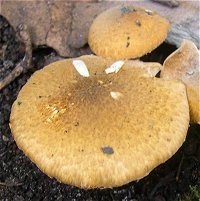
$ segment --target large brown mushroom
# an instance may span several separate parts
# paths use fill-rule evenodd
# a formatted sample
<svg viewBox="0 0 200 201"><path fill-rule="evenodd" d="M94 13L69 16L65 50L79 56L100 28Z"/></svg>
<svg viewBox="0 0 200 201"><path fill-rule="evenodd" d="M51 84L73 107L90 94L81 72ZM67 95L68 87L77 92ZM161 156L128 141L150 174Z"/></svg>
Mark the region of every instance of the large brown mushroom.
<svg viewBox="0 0 200 201"><path fill-rule="evenodd" d="M179 148L185 140L189 122L189 111L185 87L180 81L166 81L149 76L142 68L130 66L125 62L119 62L94 56L83 56L79 58L64 60L53 63L34 74L20 92L12 107L10 122L11 131L18 146L44 173L62 182L84 188L107 187L119 186L146 176L151 170L171 157Z"/></svg>

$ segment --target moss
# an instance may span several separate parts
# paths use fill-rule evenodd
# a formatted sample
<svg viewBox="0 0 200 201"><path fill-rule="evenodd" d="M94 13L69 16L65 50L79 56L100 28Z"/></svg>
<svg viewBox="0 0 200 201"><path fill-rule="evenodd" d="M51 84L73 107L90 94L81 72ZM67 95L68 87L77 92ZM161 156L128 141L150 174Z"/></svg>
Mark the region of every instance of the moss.
<svg viewBox="0 0 200 201"><path fill-rule="evenodd" d="M177 200L180 201L200 201L200 192L197 187L198 186L191 186L190 184L189 189L189 193L185 195L184 196L184 197L179 194L177 196Z"/></svg>

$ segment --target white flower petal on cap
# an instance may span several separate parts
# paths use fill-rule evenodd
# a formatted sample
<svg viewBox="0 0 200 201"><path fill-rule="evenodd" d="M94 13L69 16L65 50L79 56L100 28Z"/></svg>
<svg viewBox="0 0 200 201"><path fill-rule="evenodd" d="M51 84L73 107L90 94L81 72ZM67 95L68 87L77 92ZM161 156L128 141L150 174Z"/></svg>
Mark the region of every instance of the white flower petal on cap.
<svg viewBox="0 0 200 201"><path fill-rule="evenodd" d="M121 68L124 64L124 61L118 61L114 63L109 67L105 69L106 74L113 73L117 73Z"/></svg>
<svg viewBox="0 0 200 201"><path fill-rule="evenodd" d="M110 94L112 98L116 100L120 98L121 96L122 98L122 93L118 92L115 92L111 91Z"/></svg>
<svg viewBox="0 0 200 201"><path fill-rule="evenodd" d="M85 63L81 60L73 60L73 64L75 68L78 72L78 73L84 77L89 77L90 76L89 73L88 69Z"/></svg>

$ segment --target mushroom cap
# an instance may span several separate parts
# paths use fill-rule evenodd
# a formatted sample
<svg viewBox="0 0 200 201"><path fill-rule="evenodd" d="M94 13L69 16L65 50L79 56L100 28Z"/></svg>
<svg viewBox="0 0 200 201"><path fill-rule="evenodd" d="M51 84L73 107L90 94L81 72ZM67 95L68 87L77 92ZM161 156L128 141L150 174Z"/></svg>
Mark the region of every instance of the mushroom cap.
<svg viewBox="0 0 200 201"><path fill-rule="evenodd" d="M142 71L140 72L144 74L145 77L145 73L147 77L155 77L158 73L162 71L163 67L160 63L154 62L144 62L139 60L135 60L135 59L133 60L126 60L126 65L128 65L128 66L137 68L137 71Z"/></svg>
<svg viewBox="0 0 200 201"><path fill-rule="evenodd" d="M118 73L114 73L106 74L104 70L114 62L109 59L105 59L94 56L83 56L76 59L69 59L56 62L49 65L41 70L35 72L22 89L12 107L10 122L11 131L18 146L44 173L64 183L74 185L82 188L113 187L122 185L145 176L153 169L160 164L164 162L176 152L185 140L189 122L189 112L188 103L186 95L185 85L178 81L167 81L156 78L149 77L141 73L140 69L131 67L125 63ZM86 65L90 75L86 77L81 76L73 66L72 62L77 59L83 61Z"/></svg>
<svg viewBox="0 0 200 201"><path fill-rule="evenodd" d="M136 8L132 6L117 6L106 11L100 14L93 22L90 28L88 38L88 42L90 47L95 54L100 56L109 57L115 59L120 59L137 58L142 56L150 52L160 45L165 39L169 30L170 26L168 20L149 10L146 10L142 8Z"/></svg>
<svg viewBox="0 0 200 201"><path fill-rule="evenodd" d="M199 79L200 69L200 55L198 50L194 43L190 41L186 40L184 40L179 48L170 55L167 58L164 62L163 66L164 66L162 71L161 69L161 75L160 73L161 78L168 79L176 79L180 80L184 82L186 86L190 110L190 119L191 123L196 123L200 124L200 83Z"/></svg>

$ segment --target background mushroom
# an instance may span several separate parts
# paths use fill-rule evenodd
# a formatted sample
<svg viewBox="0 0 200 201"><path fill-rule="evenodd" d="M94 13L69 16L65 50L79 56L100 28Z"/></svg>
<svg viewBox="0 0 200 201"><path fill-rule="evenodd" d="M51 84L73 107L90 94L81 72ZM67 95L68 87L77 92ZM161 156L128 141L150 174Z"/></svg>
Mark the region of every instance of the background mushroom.
<svg viewBox="0 0 200 201"><path fill-rule="evenodd" d="M97 55L118 59L137 58L142 56L150 52L160 45L164 41L166 37L170 27L169 22L165 18L160 16L152 11L141 8L137 8L132 6L118 6L105 11L98 16L93 22L90 28L89 32L88 41L89 45L93 52Z"/></svg>
<svg viewBox="0 0 200 201"><path fill-rule="evenodd" d="M166 81L161 79L148 77L141 72L141 68L134 68L124 63L118 72L108 73L104 71L113 65L113 60L92 56L84 56L79 58L64 60L53 63L34 74L22 89L12 107L10 122L12 133L17 144L32 161L46 174L62 182L84 188L105 187L119 186L147 175L151 170L171 157L179 148L185 140L189 122L189 112L185 86L180 81ZM86 66L89 76L85 77L73 65L78 60Z"/></svg>
<svg viewBox="0 0 200 201"><path fill-rule="evenodd" d="M200 124L200 87L199 77L200 69L200 63L199 65L200 59L199 52L197 48L193 42L186 40L184 40L179 48L174 52L170 55L168 57L165 61L163 65L164 67L162 71L161 72L161 78L168 79L176 79L181 80L185 83L187 88L187 92L190 109L190 119L192 123L196 123Z"/></svg>

